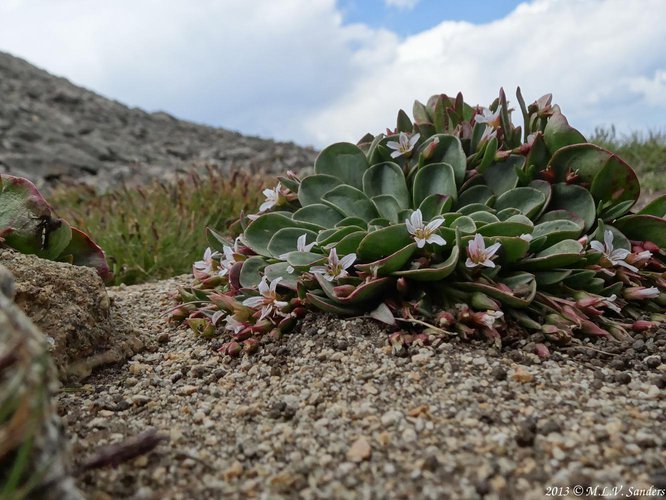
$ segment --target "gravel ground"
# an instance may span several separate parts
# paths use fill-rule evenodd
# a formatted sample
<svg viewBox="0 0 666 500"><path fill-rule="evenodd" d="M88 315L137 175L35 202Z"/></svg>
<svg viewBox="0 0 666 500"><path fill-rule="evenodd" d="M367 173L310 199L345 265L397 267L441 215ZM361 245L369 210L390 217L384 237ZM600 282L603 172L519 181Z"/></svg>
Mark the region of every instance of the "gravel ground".
<svg viewBox="0 0 666 500"><path fill-rule="evenodd" d="M121 442L150 428L169 438L149 453L115 467L89 471L80 477L80 487L92 499L131 498L536 498L577 495L584 488L622 487L621 497L640 489L666 489L666 439L664 435L666 379L666 330L644 334L625 346L598 343L556 353L547 362L518 348L500 353L483 343L443 342L396 357L386 345L387 333L372 322L311 315L296 332L279 341L265 344L253 357L232 360L215 354L209 341L196 338L187 330L167 323L162 313L170 306L169 292L187 280L183 277L158 283L110 289L114 301L145 334L149 349L123 365L99 370L81 386L65 388L57 401L72 440L75 459L81 462L102 446Z"/></svg>

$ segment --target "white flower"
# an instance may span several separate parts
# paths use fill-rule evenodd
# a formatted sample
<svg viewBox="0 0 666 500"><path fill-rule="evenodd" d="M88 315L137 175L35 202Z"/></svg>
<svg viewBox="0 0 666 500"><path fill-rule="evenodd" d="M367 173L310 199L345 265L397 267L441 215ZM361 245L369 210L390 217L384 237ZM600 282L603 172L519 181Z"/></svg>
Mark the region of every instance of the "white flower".
<svg viewBox="0 0 666 500"><path fill-rule="evenodd" d="M444 221L444 220L440 218L433 220L426 225L424 225L422 218L422 213L419 208L411 214L410 218L405 220L408 232L412 235L417 244L417 248L423 248L427 242L439 245L446 245L446 240L439 235L434 233Z"/></svg>
<svg viewBox="0 0 666 500"><path fill-rule="evenodd" d="M497 311L489 310L481 316L481 320L488 328L492 328L494 326L495 322L500 320L505 314L501 311Z"/></svg>
<svg viewBox="0 0 666 500"><path fill-rule="evenodd" d="M486 126L482 135L479 140L479 144L481 144L490 139L496 137L497 132L496 129L491 126ZM477 117L479 116L478 114Z"/></svg>
<svg viewBox="0 0 666 500"><path fill-rule="evenodd" d="M258 219L259 217L259 215L257 214L250 214L246 216L250 221L254 221Z"/></svg>
<svg viewBox="0 0 666 500"><path fill-rule="evenodd" d="M420 137L419 133L414 134L410 139L408 134L404 132L400 132L399 137L399 141L387 141L387 147L394 150L391 154L391 158L396 158L402 156L402 155L409 156L409 155L415 146Z"/></svg>
<svg viewBox="0 0 666 500"><path fill-rule="evenodd" d="M277 300L276 287L282 278L277 278L269 284L268 279L264 276L259 284L258 288L261 295L256 297L251 297L244 300L242 304L248 307L255 308L262 307L259 321L260 321L268 316L273 312L280 314L280 310L288 305L288 302Z"/></svg>
<svg viewBox="0 0 666 500"><path fill-rule="evenodd" d="M245 326L244 324L238 321L232 316L227 316L226 321L225 330L227 330L231 331L235 334L237 334L246 327Z"/></svg>
<svg viewBox="0 0 666 500"><path fill-rule="evenodd" d="M471 268L479 266L483 266L491 268L496 267L492 259L501 246L501 243L497 242L486 249L483 237L477 233L474 238L468 242L467 253L468 257L465 264L465 266Z"/></svg>
<svg viewBox="0 0 666 500"><path fill-rule="evenodd" d="M302 234L304 235L299 236L297 240L296 247L296 251L301 252L309 252L314 246L317 242L313 242L307 245L306 242L307 234ZM279 259L286 260L288 253L283 254L279 255Z"/></svg>
<svg viewBox="0 0 666 500"><path fill-rule="evenodd" d="M623 290L624 297L628 300L636 300L651 299L656 298L660 296L660 290L656 287L652 287L648 288L637 286L639 287L629 287Z"/></svg>
<svg viewBox="0 0 666 500"><path fill-rule="evenodd" d="M351 253L345 256L341 259L338 258L337 251L334 246L330 251L327 264L326 266L314 266L309 270L313 273L323 274L324 279L328 281L332 281L337 278L342 278L348 276L348 272L346 271L353 263L356 259L356 253Z"/></svg>
<svg viewBox="0 0 666 500"><path fill-rule="evenodd" d="M652 252L645 250L635 254L635 262L639 262L644 260L648 260L652 258Z"/></svg>
<svg viewBox="0 0 666 500"><path fill-rule="evenodd" d="M611 230L604 230L604 243L595 240L590 242L590 246L595 250L604 254L606 258L610 261L613 266L622 266L634 272L639 270L634 266L624 261L629 255L631 251L624 249L614 249L613 243L614 236Z"/></svg>
<svg viewBox="0 0 666 500"><path fill-rule="evenodd" d="M498 128L500 125L500 117L502 106L500 105L494 113L486 108L482 108L482 114L475 114L475 123L484 123L489 125L494 128Z"/></svg>
<svg viewBox="0 0 666 500"><path fill-rule="evenodd" d="M210 273L213 271L214 263L214 257L216 257L216 253L213 253L210 247L205 250L203 260L198 261L194 263L194 267L198 270L206 273Z"/></svg>
<svg viewBox="0 0 666 500"><path fill-rule="evenodd" d="M614 294L613 293L610 297L606 297L602 298L601 303L601 305L606 307L611 310L619 314L621 313L621 308L614 303L617 298L618 297Z"/></svg>
<svg viewBox="0 0 666 500"><path fill-rule="evenodd" d="M223 251L224 257L220 261L220 268L218 272L219 277L225 276L229 272L231 268L237 261L235 256L239 251L238 244L239 246L240 236L235 239L233 248L227 245L223 245Z"/></svg>
<svg viewBox="0 0 666 500"><path fill-rule="evenodd" d="M259 211L260 213L270 209L271 208L280 205L282 201L281 186L279 181L276 186L272 189L264 189L263 193L266 199L260 206Z"/></svg>

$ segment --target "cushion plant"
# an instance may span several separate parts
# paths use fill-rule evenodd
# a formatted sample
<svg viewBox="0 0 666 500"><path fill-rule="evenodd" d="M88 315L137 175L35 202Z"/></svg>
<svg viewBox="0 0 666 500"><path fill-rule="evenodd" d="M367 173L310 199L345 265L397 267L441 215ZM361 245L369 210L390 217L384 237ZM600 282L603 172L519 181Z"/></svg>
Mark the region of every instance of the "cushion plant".
<svg viewBox="0 0 666 500"><path fill-rule="evenodd" d="M427 340L428 334L454 333L464 336L482 334L499 344L508 331L541 332L552 341L567 342L575 335L626 337L628 329L650 328L645 312L658 322L666 302L665 256L666 240L666 197L658 198L640 210L632 210L640 194L639 180L631 167L616 154L587 142L582 133L571 127L549 94L526 106L518 88L517 98L524 125L515 127L504 91L487 109L466 104L461 96L434 95L425 104L415 101L412 121L402 109L398 114L396 128L384 134L364 136L358 144L336 143L323 149L316 160L313 173L302 178L290 171L265 193L266 200L255 215L242 215L237 224L240 234L233 242L208 229L209 249L194 266L195 286L181 292L182 303L172 314L202 335L224 335L223 352L234 354L255 349L259 335L285 333L309 307L347 316L365 314L416 333L403 338Z"/></svg>

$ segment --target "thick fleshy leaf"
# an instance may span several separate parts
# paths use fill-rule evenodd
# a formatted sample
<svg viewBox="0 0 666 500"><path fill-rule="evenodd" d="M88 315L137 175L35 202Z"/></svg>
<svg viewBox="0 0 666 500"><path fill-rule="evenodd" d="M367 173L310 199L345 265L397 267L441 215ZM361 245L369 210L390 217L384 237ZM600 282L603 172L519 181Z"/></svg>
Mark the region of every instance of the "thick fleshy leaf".
<svg viewBox="0 0 666 500"><path fill-rule="evenodd" d="M501 221L504 221L513 216L518 215L522 213L521 211L515 208L506 208L496 213L497 218Z"/></svg>
<svg viewBox="0 0 666 500"><path fill-rule="evenodd" d="M531 248L532 251L537 251L549 247L558 242L568 239L574 239L579 237L582 233L582 229L577 223L564 219L549 221L538 224L533 228L532 235L533 238ZM541 239L541 241L536 240Z"/></svg>
<svg viewBox="0 0 666 500"><path fill-rule="evenodd" d="M568 220L575 223L583 230L585 225L585 221L581 217L574 213L565 209L561 209L559 210L553 210L545 212L538 220L538 224L546 222L564 220Z"/></svg>
<svg viewBox="0 0 666 500"><path fill-rule="evenodd" d="M402 210L397 200L392 195L386 194L373 197L371 200L380 216L393 223L399 223L399 214Z"/></svg>
<svg viewBox="0 0 666 500"><path fill-rule="evenodd" d="M443 213L447 212L451 209L453 202L452 198L449 196L437 194L432 194L425 198L418 207L421 211L424 220L431 220Z"/></svg>
<svg viewBox="0 0 666 500"><path fill-rule="evenodd" d="M294 212L292 219L307 222L323 227L321 228L329 228L344 219L344 216L337 210L327 205L319 203L315 203L303 207Z"/></svg>
<svg viewBox="0 0 666 500"><path fill-rule="evenodd" d="M584 256L581 254L582 250L582 245L575 240L563 240L537 254L534 258L523 259L518 265L525 270L537 271L550 270L550 269L566 267L580 261Z"/></svg>
<svg viewBox="0 0 666 500"><path fill-rule="evenodd" d="M602 170L604 166L612 155L609 151L590 143L581 143L560 148L552 157L548 165L553 177L553 182L565 182L568 174L574 173L584 182L590 184L598 173Z"/></svg>
<svg viewBox="0 0 666 500"><path fill-rule="evenodd" d="M326 259L324 255L308 252L302 252L294 251L286 254L286 259L287 263L293 267L298 269L309 268L314 265L323 263Z"/></svg>
<svg viewBox="0 0 666 500"><path fill-rule="evenodd" d="M492 190L486 185L475 185L464 191L460 195L455 205L457 209L472 204L479 204L492 206L495 199L495 196Z"/></svg>
<svg viewBox="0 0 666 500"><path fill-rule="evenodd" d="M534 273L538 286L550 286L558 284L562 282L574 272L570 269L557 269L550 271L542 271Z"/></svg>
<svg viewBox="0 0 666 500"><path fill-rule="evenodd" d="M401 209L409 208L411 205L411 199L402 169L395 163L391 162L384 162L370 167L365 173L363 177L363 190L370 199L382 195L391 195L398 203Z"/></svg>
<svg viewBox="0 0 666 500"><path fill-rule="evenodd" d="M282 214L274 213L268 213L261 216L249 224L244 233L243 238L246 244L256 253L265 256L270 257L273 255L268 251L268 246L274 234L281 229L293 227L309 230L316 232L320 230L320 226L300 221L295 221Z"/></svg>
<svg viewBox="0 0 666 500"><path fill-rule="evenodd" d="M267 263L264 258L257 256L253 256L244 261L240 273L240 283L243 288L252 288L258 286L262 278L262 270L266 267Z"/></svg>
<svg viewBox="0 0 666 500"><path fill-rule="evenodd" d="M518 187L504 193L497 198L494 207L497 211L507 208L517 208L527 217L532 218L539 214L547 199L542 192L532 187Z"/></svg>
<svg viewBox="0 0 666 500"><path fill-rule="evenodd" d="M349 217L346 217L342 220L335 224L335 228L339 228L351 226L355 226L361 229L367 229L368 222L358 217L353 216Z"/></svg>
<svg viewBox="0 0 666 500"><path fill-rule="evenodd" d="M640 214L638 215L628 215L617 220L614 225L618 229L626 236L631 239L643 241L650 241L662 248L666 248L666 219L650 215Z"/></svg>
<svg viewBox="0 0 666 500"><path fill-rule="evenodd" d="M341 142L330 145L322 150L315 161L314 169L317 174L324 174L332 176L338 179L344 183L356 188L362 189L362 181L364 173L369 167L368 161L363 151L354 144Z"/></svg>
<svg viewBox="0 0 666 500"><path fill-rule="evenodd" d="M449 256L445 261L425 268L417 269L413 269L401 271L397 271L392 274L395 276L399 276L418 281L439 281L444 279L454 272L460 256L460 249L458 245L454 245Z"/></svg>
<svg viewBox="0 0 666 500"><path fill-rule="evenodd" d="M326 281L321 275L317 274L315 276L321 288L330 300L345 305L355 305L377 300L383 295L386 288L392 285L394 280L389 277L380 278L359 284L351 294L344 296L336 294L334 285L330 282Z"/></svg>
<svg viewBox="0 0 666 500"><path fill-rule="evenodd" d="M475 170L481 174L485 173L489 166L493 164L499 145L497 137L492 137L487 143L483 151L483 155L481 161Z"/></svg>
<svg viewBox="0 0 666 500"><path fill-rule="evenodd" d="M371 232L360 243L357 254L360 260L364 262L373 262L387 257L413 242L413 238L408 232L405 224L398 224Z"/></svg>
<svg viewBox="0 0 666 500"><path fill-rule="evenodd" d="M418 152L422 152L428 148L433 141L438 141L438 145L435 148L433 153L427 161L429 163L445 163L451 166L454 173L455 182L458 186L462 185L465 176L467 165L467 159L460 140L456 136L445 134L436 134L423 143Z"/></svg>
<svg viewBox="0 0 666 500"><path fill-rule="evenodd" d="M602 169L594 178L590 187L590 191L595 200L612 202L615 205L625 201L634 201L638 200L640 193L640 184L635 172L629 165L616 155L612 155Z"/></svg>
<svg viewBox="0 0 666 500"><path fill-rule="evenodd" d="M596 207L595 202L591 194L583 187L576 185L570 185L562 183L552 184L552 198L549 206L549 210L566 210L574 213L584 220L584 230L587 231L592 227L596 220Z"/></svg>
<svg viewBox="0 0 666 500"><path fill-rule="evenodd" d="M663 218L666 218L666 194L665 194L656 198L649 203L642 209L637 213L644 215L650 215Z"/></svg>
<svg viewBox="0 0 666 500"><path fill-rule="evenodd" d="M498 223L499 219L492 213L485 210L469 213L468 215L474 222L478 229L482 225Z"/></svg>
<svg viewBox="0 0 666 500"><path fill-rule="evenodd" d="M339 210L348 217L354 216L368 221L378 216L377 210L368 197L360 190L348 185L339 185L327 193L322 198L322 202L334 208Z"/></svg>
<svg viewBox="0 0 666 500"><path fill-rule="evenodd" d="M223 236L214 230L207 226L206 231L206 236L209 247L214 250L219 252L223 252L224 246L233 247L233 241Z"/></svg>
<svg viewBox="0 0 666 500"><path fill-rule="evenodd" d="M478 228L478 233L484 236L490 237L491 236L519 236L523 234L531 234L533 227L531 224L526 224L523 222L512 221L499 221L490 223Z"/></svg>
<svg viewBox="0 0 666 500"><path fill-rule="evenodd" d="M457 191L454 171L452 166L446 163L431 163L421 168L416 174L414 178L413 191L413 200L414 206L418 206L429 196L435 194L446 195L455 200L457 197Z"/></svg>
<svg viewBox="0 0 666 500"><path fill-rule="evenodd" d="M409 260L416 250L416 243L412 243L384 258L367 264L359 264L354 266L360 271L370 274L375 274L378 276L385 276L401 269Z"/></svg>
<svg viewBox="0 0 666 500"><path fill-rule="evenodd" d="M312 175L304 178L299 186L298 197L299 201L303 207L313 204L321 204L321 200L323 195L342 183L339 179L331 175Z"/></svg>
<svg viewBox="0 0 666 500"><path fill-rule="evenodd" d="M466 234L472 234L476 232L477 228L474 220L467 216L461 216L456 218L448 225L445 218L445 224L452 229L458 229L461 233Z"/></svg>
<svg viewBox="0 0 666 500"><path fill-rule="evenodd" d="M518 175L516 170L523 168L525 160L524 156L512 155L509 158L501 162L497 162L490 165L483 174L483 178L490 189L498 196L516 187L518 183Z"/></svg>
<svg viewBox="0 0 666 500"><path fill-rule="evenodd" d="M269 265L264 268L264 274L270 282L281 277L280 285L295 291L297 290L297 283L298 273L294 272L290 274L289 270L290 264L286 262L281 262Z"/></svg>
<svg viewBox="0 0 666 500"><path fill-rule="evenodd" d="M307 244L311 243L315 241L318 233L300 228L294 228L290 227L281 229L275 232L269 243L267 248L269 253L276 258L283 254L297 250L297 242L298 238L305 234Z"/></svg>
<svg viewBox="0 0 666 500"><path fill-rule="evenodd" d="M508 287L513 291L509 292L504 290L495 285L479 282L460 282L454 283L455 287L461 290L468 291L478 291L483 293L498 300L504 304L511 307L522 308L528 307L536 295L537 289L535 277L529 273L519 272L505 278L500 282Z"/></svg>
<svg viewBox="0 0 666 500"><path fill-rule="evenodd" d="M566 118L562 115L557 106L554 106L555 112L549 119L544 130L544 140L550 153L553 154L561 148L569 145L587 142L584 136L574 128L570 126Z"/></svg>
<svg viewBox="0 0 666 500"><path fill-rule="evenodd" d="M411 133L413 125L410 119L406 113L401 108L398 113L397 120L397 131L402 132Z"/></svg>
<svg viewBox="0 0 666 500"><path fill-rule="evenodd" d="M462 207L457 210L459 213L464 215L469 216L474 213L479 212L485 212L491 214L495 213L494 209L490 209L485 205L478 203L472 203Z"/></svg>
<svg viewBox="0 0 666 500"><path fill-rule="evenodd" d="M585 287L587 283L595 277L597 273L595 270L590 270L584 269L582 270L577 270L573 271L571 275L566 278L564 282L568 286L575 289L581 289Z"/></svg>
<svg viewBox="0 0 666 500"><path fill-rule="evenodd" d="M99 275L105 282L109 282L113 277L109 267L103 250L86 234L76 228L71 227L71 237L68 244L62 251L59 256L58 260L65 260L75 265L82 266L91 267L95 269Z"/></svg>
<svg viewBox="0 0 666 500"><path fill-rule="evenodd" d="M331 313L343 316L356 316L364 313L362 308L347 305L343 305L332 300L326 297L321 296L309 291L306 295L307 302L317 308L325 312Z"/></svg>
<svg viewBox="0 0 666 500"><path fill-rule="evenodd" d="M356 253L359 245L363 238L368 234L367 231L357 231L347 235L338 242L329 244L329 247L335 247L339 256L342 256L351 253Z"/></svg>
<svg viewBox="0 0 666 500"><path fill-rule="evenodd" d="M319 233L317 237L317 244L321 246L325 246L339 241L346 236L360 230L357 226L343 226L345 227L335 228L330 230L326 230Z"/></svg>

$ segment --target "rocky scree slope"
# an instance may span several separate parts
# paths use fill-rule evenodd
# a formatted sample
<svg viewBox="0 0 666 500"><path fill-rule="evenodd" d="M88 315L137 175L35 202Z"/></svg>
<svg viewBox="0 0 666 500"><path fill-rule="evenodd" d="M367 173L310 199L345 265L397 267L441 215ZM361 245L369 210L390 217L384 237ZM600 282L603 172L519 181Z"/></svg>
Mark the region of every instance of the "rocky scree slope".
<svg viewBox="0 0 666 500"><path fill-rule="evenodd" d="M167 178L177 172L212 164L225 169L246 169L282 172L288 169L298 170L311 165L317 152L291 143L282 143L242 135L238 133L179 120L163 112L150 113L110 100L53 75L9 54L0 52L0 172L26 177L41 186L69 180L91 184L103 189L124 181L131 185L155 178Z"/></svg>

